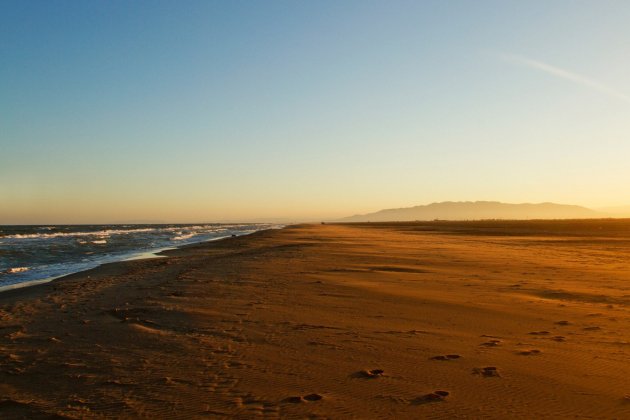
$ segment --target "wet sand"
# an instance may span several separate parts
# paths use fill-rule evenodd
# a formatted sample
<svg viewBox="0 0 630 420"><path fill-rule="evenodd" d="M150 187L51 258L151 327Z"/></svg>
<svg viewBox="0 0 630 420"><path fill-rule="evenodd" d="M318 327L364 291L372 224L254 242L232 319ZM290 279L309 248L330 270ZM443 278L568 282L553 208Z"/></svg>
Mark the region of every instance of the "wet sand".
<svg viewBox="0 0 630 420"><path fill-rule="evenodd" d="M591 220L578 222L454 222L336 225L302 225L168 251L169 258L114 263L43 285L0 293L0 418L83 418L116 417L181 418L321 417L326 418L630 418L630 220Z"/></svg>

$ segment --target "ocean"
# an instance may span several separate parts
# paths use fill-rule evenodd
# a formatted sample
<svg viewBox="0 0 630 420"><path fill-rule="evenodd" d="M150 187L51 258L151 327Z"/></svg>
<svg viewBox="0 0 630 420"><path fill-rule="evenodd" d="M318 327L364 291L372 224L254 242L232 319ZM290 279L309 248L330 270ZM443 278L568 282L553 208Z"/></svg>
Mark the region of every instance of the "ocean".
<svg viewBox="0 0 630 420"><path fill-rule="evenodd" d="M218 239L235 235L242 235L280 226L268 224L165 224L157 225L132 224L128 225L60 225L38 226L0 226L0 290L34 284L72 273L92 268L105 263L143 257L151 257L155 252L188 244Z"/></svg>

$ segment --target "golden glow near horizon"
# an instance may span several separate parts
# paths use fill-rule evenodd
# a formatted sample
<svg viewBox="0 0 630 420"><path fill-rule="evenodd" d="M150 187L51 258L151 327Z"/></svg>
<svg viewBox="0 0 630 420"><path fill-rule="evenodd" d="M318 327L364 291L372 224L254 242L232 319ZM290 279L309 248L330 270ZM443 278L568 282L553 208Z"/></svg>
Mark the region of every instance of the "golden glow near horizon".
<svg viewBox="0 0 630 420"><path fill-rule="evenodd" d="M159 3L146 8L136 4L0 4L0 22L6 33L0 77L2 128L0 135L0 223L186 222L280 218L289 220L324 219L442 201L557 202L596 208L629 205L630 157L630 60L624 40L630 38L630 5L619 3L529 2L521 4L489 1L479 3L421 2L370 3L349 1L335 4L265 2L244 8L229 4L186 4L176 10ZM614 215L630 214L623 208Z"/></svg>

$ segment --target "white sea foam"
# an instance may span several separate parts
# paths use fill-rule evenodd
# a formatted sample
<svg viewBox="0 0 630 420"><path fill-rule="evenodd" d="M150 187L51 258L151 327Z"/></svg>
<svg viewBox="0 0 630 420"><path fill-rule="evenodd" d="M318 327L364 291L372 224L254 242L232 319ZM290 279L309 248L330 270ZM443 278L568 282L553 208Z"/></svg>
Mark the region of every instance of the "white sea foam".
<svg viewBox="0 0 630 420"><path fill-rule="evenodd" d="M107 242L107 240L103 240L105 239L101 240L98 240L90 241L94 244L106 244Z"/></svg>
<svg viewBox="0 0 630 420"><path fill-rule="evenodd" d="M219 226L213 225L196 225L192 226L184 226L186 227L179 226L163 228L161 230L165 232L175 232L180 233L184 230L191 231L189 230L197 231L202 230L215 232L220 230Z"/></svg>
<svg viewBox="0 0 630 420"><path fill-rule="evenodd" d="M6 239L35 239L46 238L69 237L77 237L92 236L107 237L111 235L128 234L157 231L157 228L142 228L140 229L130 229L126 230L122 229L111 229L99 231L87 232L66 232L44 233L21 234L17 234L2 236Z"/></svg>
<svg viewBox="0 0 630 420"><path fill-rule="evenodd" d="M9 239L41 239L65 237L80 237L91 236L108 237L112 235L123 235L147 232L182 232L182 226L176 226L174 227L161 227L149 228L127 229L107 229L99 231L73 232L32 233L24 234L16 234L0 236L0 238ZM237 228L243 225L196 225L192 226L187 226L184 230L191 231L221 232L231 228Z"/></svg>
<svg viewBox="0 0 630 420"><path fill-rule="evenodd" d="M10 267L7 271L6 269L6 273L11 274L23 272L27 271L31 268L27 267L15 267L11 268Z"/></svg>
<svg viewBox="0 0 630 420"><path fill-rule="evenodd" d="M190 238L198 235L198 233L190 233L186 234L182 233L177 236L173 237L172 240L178 241L188 239Z"/></svg>

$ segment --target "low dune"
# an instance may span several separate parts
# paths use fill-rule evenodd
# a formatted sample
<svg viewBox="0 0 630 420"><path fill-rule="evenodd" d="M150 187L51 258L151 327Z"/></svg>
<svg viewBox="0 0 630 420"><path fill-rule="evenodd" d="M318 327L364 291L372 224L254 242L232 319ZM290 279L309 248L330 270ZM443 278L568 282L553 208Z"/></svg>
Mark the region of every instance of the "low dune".
<svg viewBox="0 0 630 420"><path fill-rule="evenodd" d="M630 221L588 220L581 221L465 222L300 225L168 251L168 258L110 264L43 285L0 293L0 417L5 418L93 418L108 417L189 418L311 417L316 418L630 418Z"/></svg>

